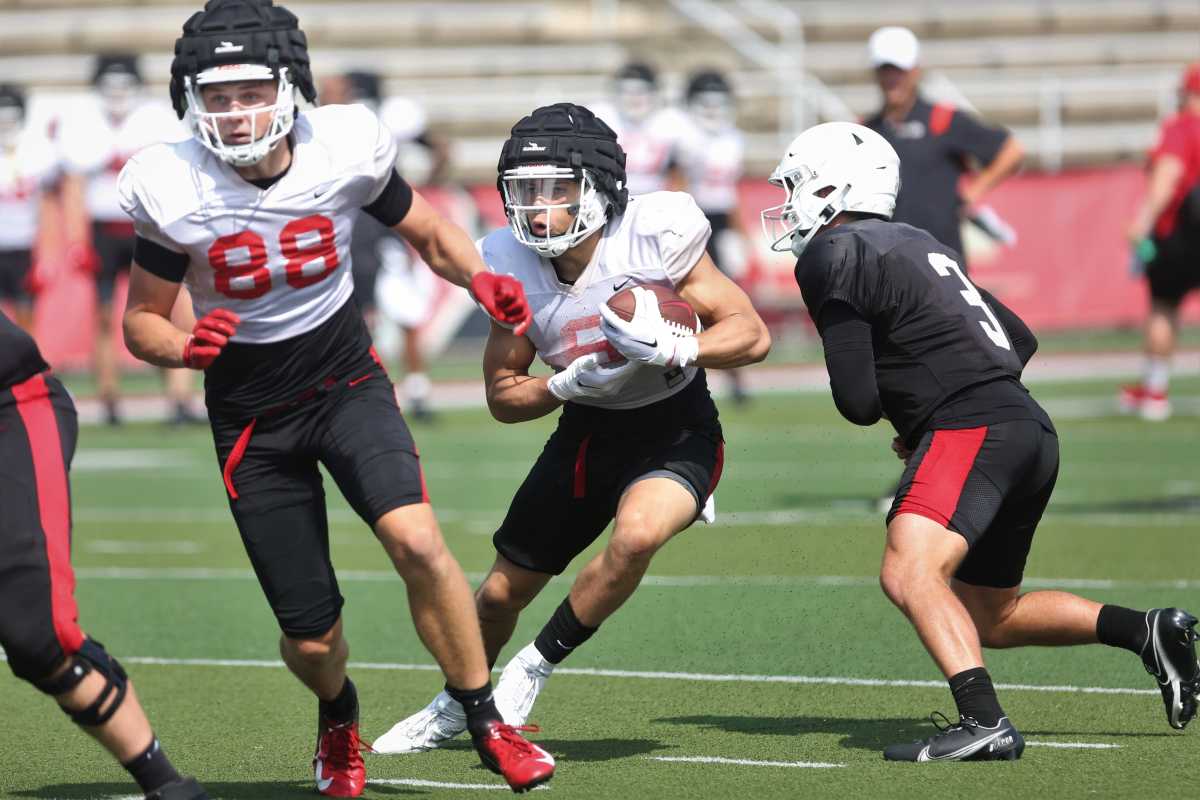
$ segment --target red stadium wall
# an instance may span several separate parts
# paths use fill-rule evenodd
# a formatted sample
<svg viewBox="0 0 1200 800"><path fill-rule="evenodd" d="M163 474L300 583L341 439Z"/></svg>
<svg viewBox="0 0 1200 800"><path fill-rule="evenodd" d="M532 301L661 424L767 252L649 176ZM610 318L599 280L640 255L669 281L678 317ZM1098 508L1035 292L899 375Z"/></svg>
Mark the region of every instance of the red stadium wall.
<svg viewBox="0 0 1200 800"><path fill-rule="evenodd" d="M988 203L1018 232L1019 242L1010 248L995 245L968 229L968 248L972 277L1021 314L1037 330L1138 325L1148 306L1144 281L1130 277L1124 230L1145 187L1141 170L1133 165L1053 174L1025 174L1009 180L988 197ZM95 323L90 279L61 268L58 247L44 246L39 268L48 284L37 305L37 336L44 353L59 369L86 366ZM799 294L791 275L794 260L788 256L769 252L759 233L758 209L780 202L780 191L761 180L744 181L741 196L747 231L751 231L752 263L746 281L758 298L769 299L776 306L799 308ZM493 185L471 188L486 223L503 225L503 213ZM1186 319L1200 322L1200 298L1193 297L1186 308ZM115 307L124 308L124 287L119 285ZM119 320L114 320L114 331L119 338Z"/></svg>

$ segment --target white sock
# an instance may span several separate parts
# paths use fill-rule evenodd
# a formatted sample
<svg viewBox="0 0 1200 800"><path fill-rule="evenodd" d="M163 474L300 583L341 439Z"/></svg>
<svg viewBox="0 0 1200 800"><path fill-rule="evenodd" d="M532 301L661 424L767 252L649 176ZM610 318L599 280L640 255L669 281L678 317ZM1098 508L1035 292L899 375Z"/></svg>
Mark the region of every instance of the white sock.
<svg viewBox="0 0 1200 800"><path fill-rule="evenodd" d="M1144 365L1143 386L1148 392L1165 394L1168 388L1170 373L1170 358L1156 356L1147 356Z"/></svg>
<svg viewBox="0 0 1200 800"><path fill-rule="evenodd" d="M405 376L403 383L403 388L406 401L410 402L422 402L427 399L431 391L431 382L425 373L411 373Z"/></svg>

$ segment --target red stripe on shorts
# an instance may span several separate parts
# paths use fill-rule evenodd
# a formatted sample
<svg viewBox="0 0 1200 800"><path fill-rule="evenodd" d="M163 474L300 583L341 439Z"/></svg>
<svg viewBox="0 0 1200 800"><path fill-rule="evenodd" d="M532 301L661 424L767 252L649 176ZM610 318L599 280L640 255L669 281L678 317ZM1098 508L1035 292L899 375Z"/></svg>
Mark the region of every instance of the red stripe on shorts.
<svg viewBox="0 0 1200 800"><path fill-rule="evenodd" d="M705 500L712 495L716 488L722 475L725 449L724 442L720 441L717 449L715 465L712 477Z"/></svg>
<svg viewBox="0 0 1200 800"><path fill-rule="evenodd" d="M57 419L43 375L39 374L11 388L29 441L34 469L40 522L43 532L50 577L52 618L57 639L67 656L77 653L85 637L78 625L78 611L74 596L75 578L70 561L70 500L68 483Z"/></svg>
<svg viewBox="0 0 1200 800"><path fill-rule="evenodd" d="M989 429L984 427L954 430L935 430L929 448L922 458L908 491L896 513L910 513L925 517L945 527L953 516L969 473Z"/></svg>
<svg viewBox="0 0 1200 800"><path fill-rule="evenodd" d="M574 465L573 498L580 499L586 496L587 475L586 466L586 456L591 437L589 433L582 441L578 449L576 460Z"/></svg>
<svg viewBox="0 0 1200 800"><path fill-rule="evenodd" d="M223 471L223 479L229 495L231 499L236 500L240 497L235 487L233 481L233 474L242 461L257 422L257 418L253 418L240 434L226 461Z"/></svg>

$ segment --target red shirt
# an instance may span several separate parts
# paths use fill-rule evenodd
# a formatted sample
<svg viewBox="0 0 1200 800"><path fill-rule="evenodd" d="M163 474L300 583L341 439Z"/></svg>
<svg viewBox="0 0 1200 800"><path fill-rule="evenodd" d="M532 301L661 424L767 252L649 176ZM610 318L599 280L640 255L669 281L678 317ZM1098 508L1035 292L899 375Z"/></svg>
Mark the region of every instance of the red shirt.
<svg viewBox="0 0 1200 800"><path fill-rule="evenodd" d="M1150 151L1149 160L1151 165L1162 155L1169 154L1179 158L1184 166L1183 178L1176 186L1171 202L1156 221L1154 231L1157 238L1165 238L1173 232L1181 206L1187 194L1200 180L1200 115L1182 112L1165 120L1160 129L1158 141Z"/></svg>

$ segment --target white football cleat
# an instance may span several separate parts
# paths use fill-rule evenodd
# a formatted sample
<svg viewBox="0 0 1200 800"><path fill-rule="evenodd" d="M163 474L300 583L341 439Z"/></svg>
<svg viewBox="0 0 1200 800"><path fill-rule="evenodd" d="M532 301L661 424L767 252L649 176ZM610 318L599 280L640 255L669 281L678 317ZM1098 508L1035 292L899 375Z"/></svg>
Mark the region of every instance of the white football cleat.
<svg viewBox="0 0 1200 800"><path fill-rule="evenodd" d="M372 746L375 753L393 754L421 752L438 748L444 742L464 732L468 728L464 708L443 689L428 706L415 714L395 724L387 733L375 740Z"/></svg>
<svg viewBox="0 0 1200 800"><path fill-rule="evenodd" d="M531 643L516 654L504 669L494 692L496 706L508 725L521 726L527 722L537 697L555 666L546 660L537 649L534 643Z"/></svg>

